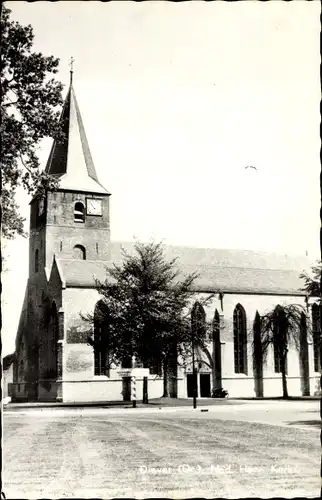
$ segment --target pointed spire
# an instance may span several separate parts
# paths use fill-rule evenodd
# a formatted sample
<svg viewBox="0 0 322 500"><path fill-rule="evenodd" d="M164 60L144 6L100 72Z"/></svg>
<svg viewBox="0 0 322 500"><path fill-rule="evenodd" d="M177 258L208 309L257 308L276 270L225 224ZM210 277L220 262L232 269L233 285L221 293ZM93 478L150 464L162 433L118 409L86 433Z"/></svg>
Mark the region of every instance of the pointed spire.
<svg viewBox="0 0 322 500"><path fill-rule="evenodd" d="M109 194L103 186L99 182L90 151L75 93L72 85L73 75L73 65L74 59L71 57L70 86L64 103L60 121L64 138L62 142L54 141L46 168L46 172L53 175L57 175L60 179L60 188L78 191L83 191L96 193Z"/></svg>

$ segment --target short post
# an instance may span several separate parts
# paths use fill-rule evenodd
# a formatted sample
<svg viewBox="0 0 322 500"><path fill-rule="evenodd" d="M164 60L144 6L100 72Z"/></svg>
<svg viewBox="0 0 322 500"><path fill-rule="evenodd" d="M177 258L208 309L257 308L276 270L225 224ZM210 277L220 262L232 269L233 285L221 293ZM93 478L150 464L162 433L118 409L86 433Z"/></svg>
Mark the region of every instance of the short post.
<svg viewBox="0 0 322 500"><path fill-rule="evenodd" d="M136 408L136 377L134 376L132 376L132 394L133 408Z"/></svg>
<svg viewBox="0 0 322 500"><path fill-rule="evenodd" d="M143 377L143 404L147 404L148 402L148 377Z"/></svg>
<svg viewBox="0 0 322 500"><path fill-rule="evenodd" d="M193 408L196 409L197 407L197 375L195 367L195 366L194 345L193 343L192 352L192 364L193 382Z"/></svg>
<svg viewBox="0 0 322 500"><path fill-rule="evenodd" d="M192 323L191 330L191 334L192 354L192 365L193 385L193 408L196 409L197 407L197 376L195 366L195 359L194 332L194 326Z"/></svg>

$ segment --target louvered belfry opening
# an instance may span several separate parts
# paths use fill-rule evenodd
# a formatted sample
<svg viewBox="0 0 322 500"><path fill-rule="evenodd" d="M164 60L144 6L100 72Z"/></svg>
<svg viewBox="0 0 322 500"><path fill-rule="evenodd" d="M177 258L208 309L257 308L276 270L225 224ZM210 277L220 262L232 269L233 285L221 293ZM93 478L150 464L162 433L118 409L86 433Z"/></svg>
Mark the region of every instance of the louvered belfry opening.
<svg viewBox="0 0 322 500"><path fill-rule="evenodd" d="M77 222L84 223L85 221L85 208L82 202L76 202L74 208L74 221Z"/></svg>

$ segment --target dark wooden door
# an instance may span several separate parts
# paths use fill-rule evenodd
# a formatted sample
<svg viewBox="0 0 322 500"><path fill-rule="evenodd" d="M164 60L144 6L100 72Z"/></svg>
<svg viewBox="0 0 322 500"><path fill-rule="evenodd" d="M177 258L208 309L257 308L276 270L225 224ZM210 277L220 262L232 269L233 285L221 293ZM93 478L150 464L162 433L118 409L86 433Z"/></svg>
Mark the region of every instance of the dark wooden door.
<svg viewBox="0 0 322 500"><path fill-rule="evenodd" d="M197 388L197 374L193 375L194 374L187 374L187 393L188 397L193 397L194 395L194 388Z"/></svg>
<svg viewBox="0 0 322 500"><path fill-rule="evenodd" d="M200 397L210 397L210 374L200 374Z"/></svg>

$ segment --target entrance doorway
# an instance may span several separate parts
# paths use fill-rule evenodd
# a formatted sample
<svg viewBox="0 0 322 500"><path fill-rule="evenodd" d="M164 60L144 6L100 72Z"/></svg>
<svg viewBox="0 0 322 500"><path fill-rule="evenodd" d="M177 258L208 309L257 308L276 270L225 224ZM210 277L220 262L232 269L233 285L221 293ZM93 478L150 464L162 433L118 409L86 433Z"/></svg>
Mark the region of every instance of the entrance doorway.
<svg viewBox="0 0 322 500"><path fill-rule="evenodd" d="M210 397L211 393L210 395L210 374L200 374L200 397Z"/></svg>
<svg viewBox="0 0 322 500"><path fill-rule="evenodd" d="M197 374L193 375L194 374L187 374L187 389L188 397L193 397L194 395L194 388L196 388L196 396L197 394Z"/></svg>
<svg viewBox="0 0 322 500"><path fill-rule="evenodd" d="M196 391L196 397L203 397L201 398L211 397L211 381L209 373L196 373L195 376L191 373L187 375L187 396L192 398L194 395L194 387Z"/></svg>

